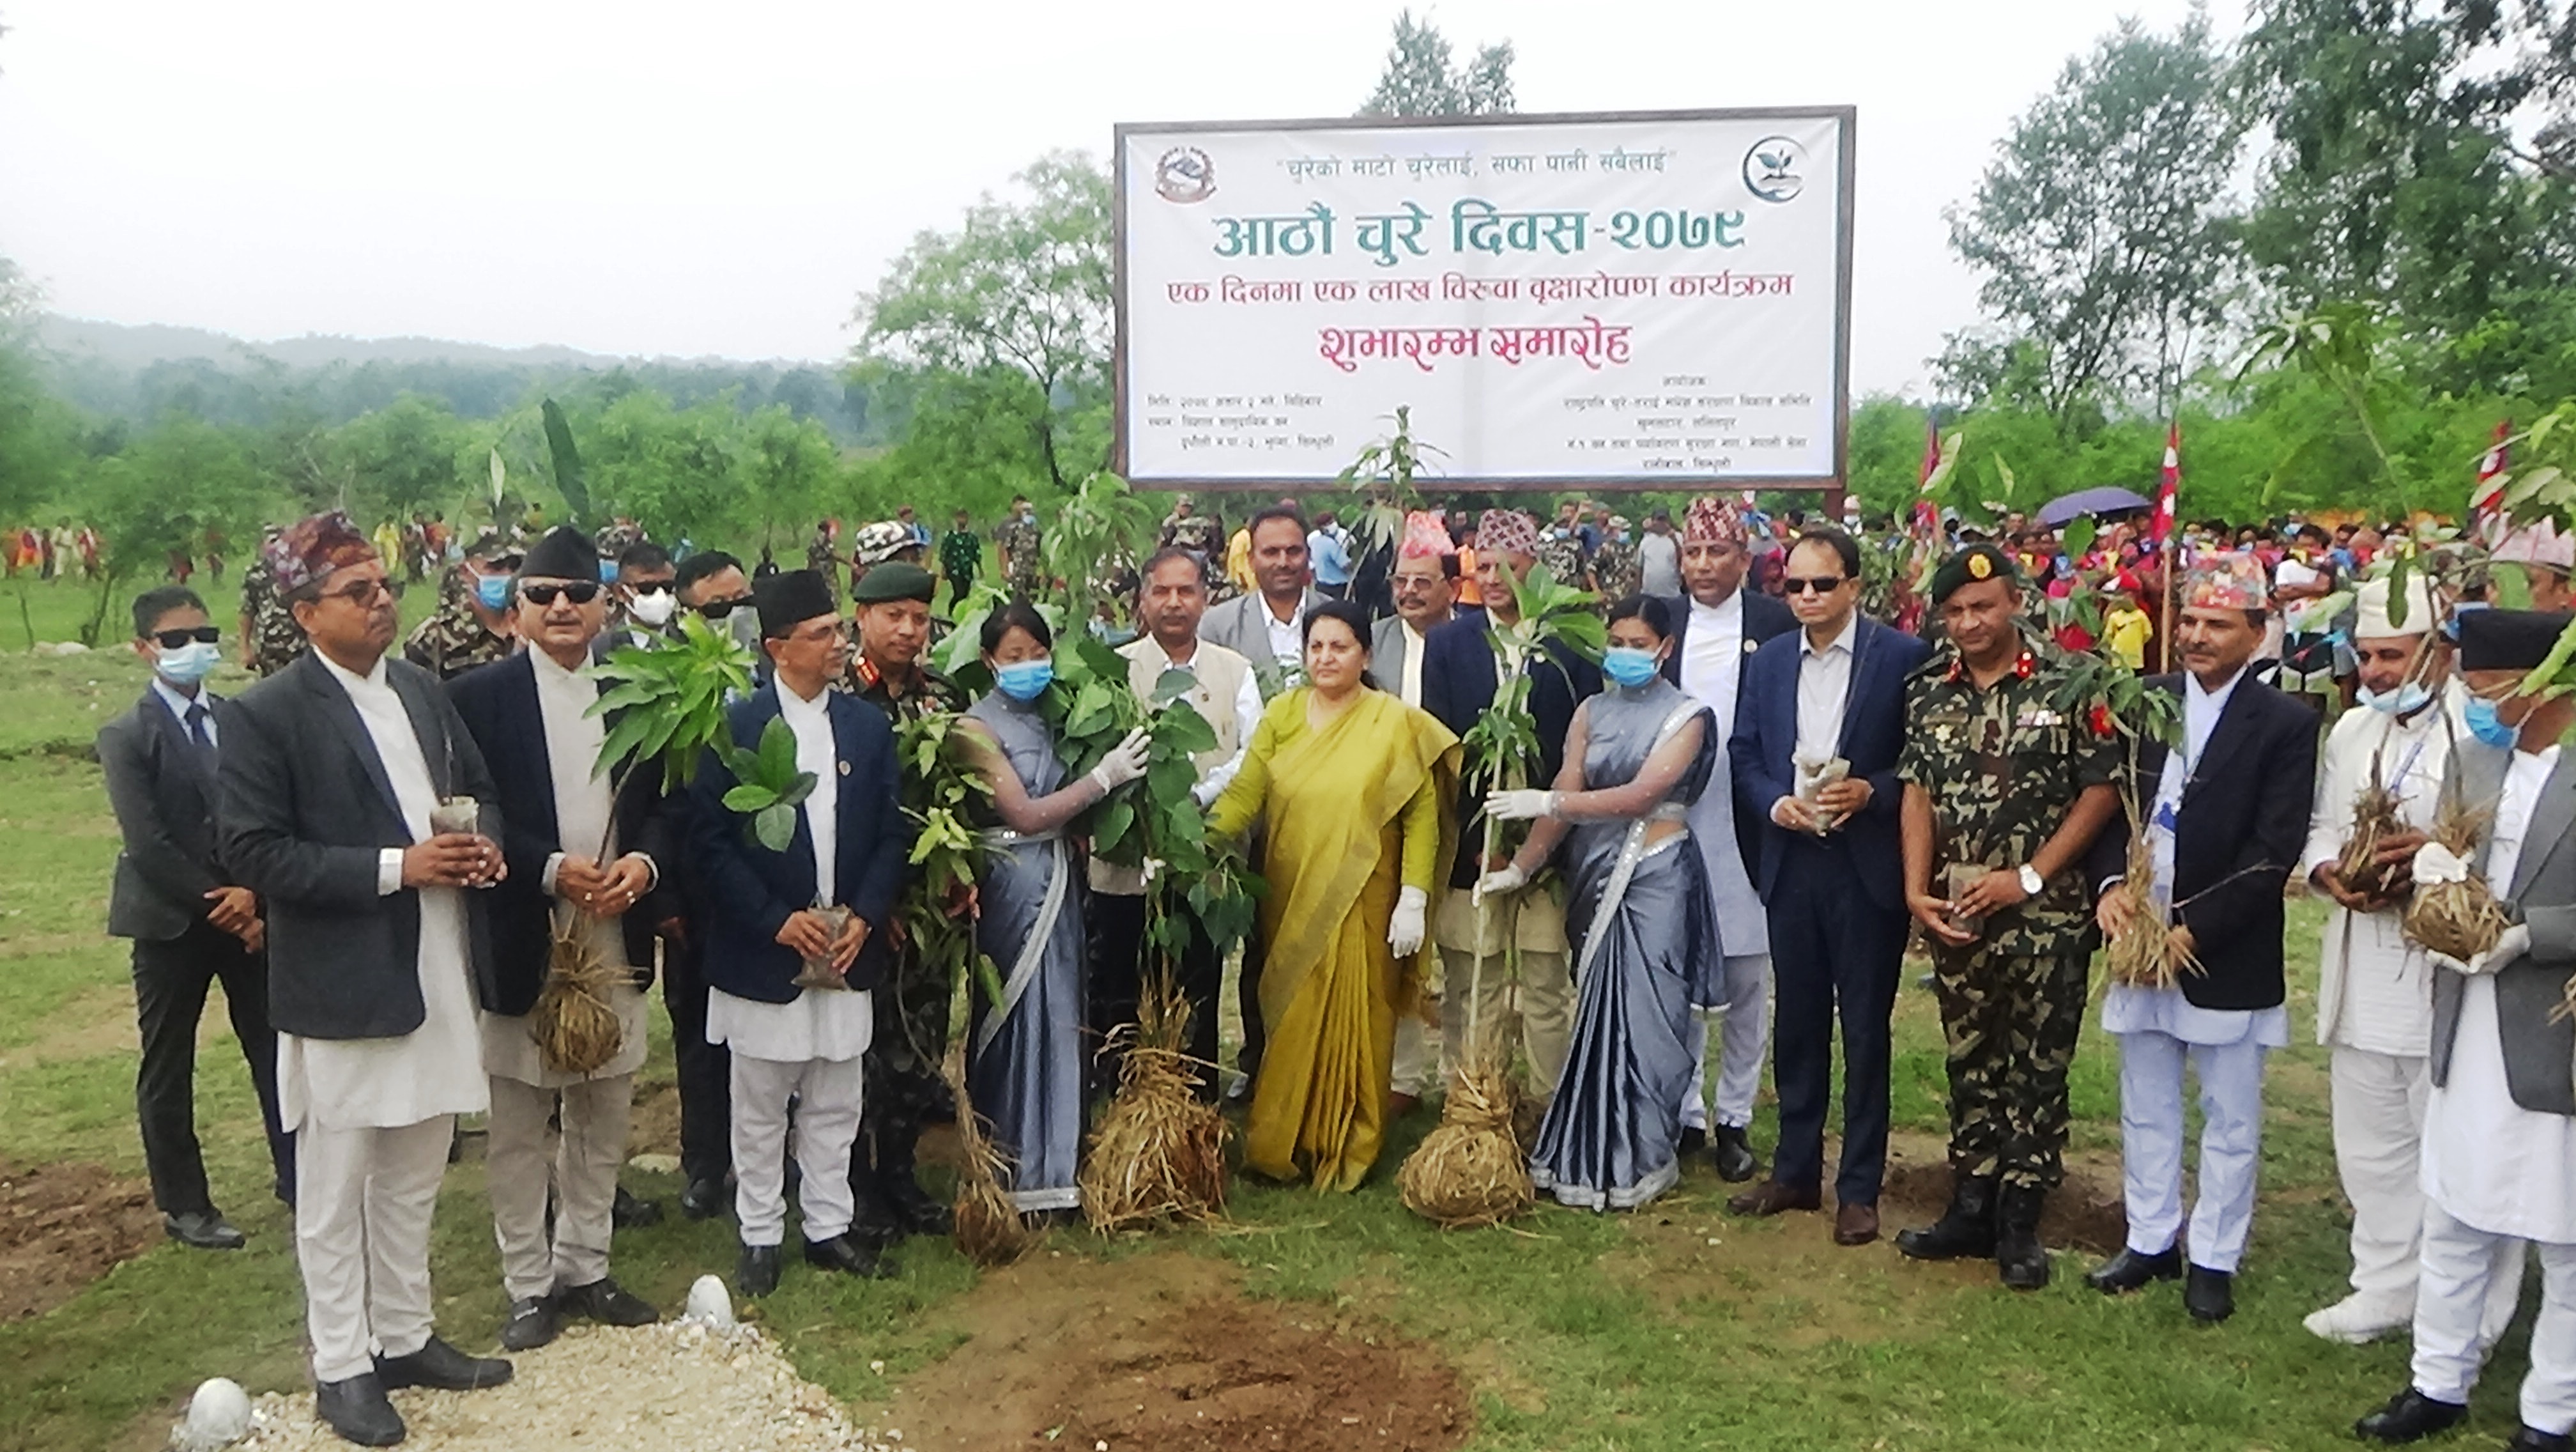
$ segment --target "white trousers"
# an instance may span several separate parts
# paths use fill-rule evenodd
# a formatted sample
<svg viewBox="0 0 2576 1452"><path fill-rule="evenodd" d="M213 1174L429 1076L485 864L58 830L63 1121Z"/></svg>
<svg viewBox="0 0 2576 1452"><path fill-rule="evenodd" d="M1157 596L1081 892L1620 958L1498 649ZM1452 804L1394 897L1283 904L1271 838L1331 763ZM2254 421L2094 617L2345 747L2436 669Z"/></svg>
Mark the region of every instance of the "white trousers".
<svg viewBox="0 0 2576 1452"><path fill-rule="evenodd" d="M1723 963L1723 1001L1715 1011L1719 1019L1719 1070L1715 1098L1715 1123L1732 1129L1750 1126L1769 1039L1771 1015L1772 961L1768 953L1725 956ZM1693 1012L1688 1034L1694 1064L1688 1094L1682 1109L1682 1125L1706 1130L1711 1122L1705 1086L1709 1029L1707 1013Z"/></svg>
<svg viewBox="0 0 2576 1452"><path fill-rule="evenodd" d="M1420 1099L1430 1094L1435 1087L1435 1064L1446 1064L1445 1036L1439 1027L1426 1024L1418 1014L1408 1013L1399 1016L1396 1023L1390 1091Z"/></svg>
<svg viewBox="0 0 2576 1452"><path fill-rule="evenodd" d="M2492 1276L2519 1273L2521 1241L2477 1230L2454 1219L2435 1201L2424 1205L2419 1281L2414 1324L2412 1373L2416 1389L2427 1397L2463 1405L2477 1382L2487 1345ZM2541 1432L2563 1436L2576 1428L2576 1244L2538 1243L2544 1294L2530 1342L2530 1365L2519 1392L2521 1422Z"/></svg>
<svg viewBox="0 0 2576 1452"><path fill-rule="evenodd" d="M2158 1031L2114 1034L2119 1044L2124 1188L2130 1250L2157 1255L2175 1245L2183 1230L2184 1076L2186 1057L2198 1078L2204 1121L2197 1167L2198 1199L2189 1219L2188 1260L2195 1266L2231 1274L2238 1268L2249 1236L2256 1195L2265 1050L2250 1032L2237 1043L2219 1046L2193 1045Z"/></svg>
<svg viewBox="0 0 2576 1452"><path fill-rule="evenodd" d="M372 1370L374 1355L405 1356L421 1350L433 1332L433 1309L429 1263L430 1229L454 1127L454 1115L439 1115L409 1126L337 1130L307 1121L297 1132L296 1246L305 1291L313 1373L318 1382L339 1382Z"/></svg>
<svg viewBox="0 0 2576 1452"><path fill-rule="evenodd" d="M506 1294L515 1301L596 1282L607 1276L617 1178L626 1146L634 1076L629 1074L544 1089L500 1075L492 1076L487 1161L496 1239ZM556 1209L550 1243L546 1215L551 1180ZM549 1126L560 1102L560 1136Z"/></svg>
<svg viewBox="0 0 2576 1452"><path fill-rule="evenodd" d="M2420 1141L2429 1086L2428 1060L2336 1046L2330 1054L2331 1119L2340 1182L2353 1208L2351 1285L2354 1291L2403 1312L2414 1306L2424 1202L2420 1181Z"/></svg>
<svg viewBox="0 0 2576 1452"><path fill-rule="evenodd" d="M759 1059L736 1051L731 1057L731 1142L737 1188L735 1209L743 1246L779 1246L786 1232L785 1169L793 1098L794 1154L801 1173L799 1203L805 1239L814 1243L846 1233L856 1212L848 1171L861 1116L864 1078L862 1059L783 1062Z"/></svg>

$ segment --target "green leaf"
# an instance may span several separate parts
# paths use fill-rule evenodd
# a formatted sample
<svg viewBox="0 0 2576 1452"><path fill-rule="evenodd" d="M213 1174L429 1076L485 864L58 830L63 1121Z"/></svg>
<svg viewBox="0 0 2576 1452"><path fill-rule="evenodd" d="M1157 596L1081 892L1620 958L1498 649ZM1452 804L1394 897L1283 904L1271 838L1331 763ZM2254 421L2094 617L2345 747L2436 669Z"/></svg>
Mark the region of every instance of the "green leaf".
<svg viewBox="0 0 2576 1452"><path fill-rule="evenodd" d="M2415 563L2409 554L2399 551L2395 556L2390 570L2387 615L2391 628L2402 632L2408 610L2408 584Z"/></svg>
<svg viewBox="0 0 2576 1452"><path fill-rule="evenodd" d="M1192 672L1175 667L1167 667L1158 677L1153 690L1152 703L1157 706L1163 706L1187 695L1198 683Z"/></svg>
<svg viewBox="0 0 2576 1452"><path fill-rule="evenodd" d="M1122 791L1111 796L1101 808L1094 826L1094 850L1105 856L1123 844L1128 833L1136 823L1136 806L1132 792Z"/></svg>
<svg viewBox="0 0 2576 1452"><path fill-rule="evenodd" d="M798 806L808 799L817 786L818 778L813 772L799 772L785 790L777 794L777 799L780 804L793 807Z"/></svg>
<svg viewBox="0 0 2576 1452"><path fill-rule="evenodd" d="M1214 749L1219 742L1213 726L1187 701L1175 699L1165 706L1155 726L1153 739L1157 748L1166 747L1183 756Z"/></svg>
<svg viewBox="0 0 2576 1452"><path fill-rule="evenodd" d="M779 794L765 786L747 783L737 785L727 790L722 799L723 803L729 810L746 815L761 812L778 803Z"/></svg>
<svg viewBox="0 0 2576 1452"><path fill-rule="evenodd" d="M774 804L759 811L753 818L754 831L760 843L773 852L785 852L793 842L798 814L795 808L782 804Z"/></svg>
<svg viewBox="0 0 2576 1452"><path fill-rule="evenodd" d="M1186 759L1153 762L1148 767L1146 780L1149 795L1159 803L1178 803L1187 801L1197 778L1194 766Z"/></svg>

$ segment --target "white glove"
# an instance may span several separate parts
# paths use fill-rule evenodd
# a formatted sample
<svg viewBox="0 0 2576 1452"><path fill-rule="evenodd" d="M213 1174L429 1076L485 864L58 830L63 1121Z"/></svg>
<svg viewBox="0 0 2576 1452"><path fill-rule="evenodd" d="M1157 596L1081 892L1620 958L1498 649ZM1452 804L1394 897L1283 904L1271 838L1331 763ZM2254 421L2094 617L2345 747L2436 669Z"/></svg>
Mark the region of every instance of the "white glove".
<svg viewBox="0 0 2576 1452"><path fill-rule="evenodd" d="M2479 976L2494 972L2527 954L2530 948L2530 934L2526 924L2511 924L2501 933L2495 945L2487 951L2476 954L2464 962L2445 954L2433 953L2428 955L2436 965L2467 976Z"/></svg>
<svg viewBox="0 0 2576 1452"><path fill-rule="evenodd" d="M1160 859L1146 857L1141 864L1141 880L1149 884L1155 881L1164 869L1165 865Z"/></svg>
<svg viewBox="0 0 2576 1452"><path fill-rule="evenodd" d="M1420 950L1426 937L1426 919L1427 895L1423 889L1407 886L1400 891L1387 939L1396 958L1409 958Z"/></svg>
<svg viewBox="0 0 2576 1452"><path fill-rule="evenodd" d="M2466 881L2469 874L2469 864L2438 841L2426 841L2418 850L2413 859L2411 877L2417 887Z"/></svg>
<svg viewBox="0 0 2576 1452"><path fill-rule="evenodd" d="M1484 804L1484 812L1488 817L1498 820L1533 820L1552 815L1556 793L1537 789L1497 790L1490 794Z"/></svg>
<svg viewBox="0 0 2576 1452"><path fill-rule="evenodd" d="M1517 891L1528 883L1530 875L1516 864L1508 864L1504 867L1485 873L1475 886L1474 895L1478 900L1490 896L1505 896Z"/></svg>
<svg viewBox="0 0 2576 1452"><path fill-rule="evenodd" d="M1140 727L1133 731L1092 770L1089 777L1101 788L1104 795L1146 775L1150 739L1147 731Z"/></svg>

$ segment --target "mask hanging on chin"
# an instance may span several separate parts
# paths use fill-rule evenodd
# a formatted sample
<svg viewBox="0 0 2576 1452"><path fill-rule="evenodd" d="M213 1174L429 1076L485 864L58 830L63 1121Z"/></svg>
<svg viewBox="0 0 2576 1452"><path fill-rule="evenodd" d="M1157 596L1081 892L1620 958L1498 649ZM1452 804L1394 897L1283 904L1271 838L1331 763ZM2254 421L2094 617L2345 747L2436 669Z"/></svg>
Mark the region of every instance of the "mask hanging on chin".
<svg viewBox="0 0 2576 1452"><path fill-rule="evenodd" d="M2484 745L2499 751L2513 750L2518 742L2520 726L2501 722L2495 702L2479 697L2470 697L2463 709L2463 721L2474 738Z"/></svg>
<svg viewBox="0 0 2576 1452"><path fill-rule="evenodd" d="M2422 683L2409 682L2392 692L2375 692L2365 687L2359 689L2358 696L2362 704L2377 712L2401 715L2411 714L2420 710L2430 702L2430 693Z"/></svg>

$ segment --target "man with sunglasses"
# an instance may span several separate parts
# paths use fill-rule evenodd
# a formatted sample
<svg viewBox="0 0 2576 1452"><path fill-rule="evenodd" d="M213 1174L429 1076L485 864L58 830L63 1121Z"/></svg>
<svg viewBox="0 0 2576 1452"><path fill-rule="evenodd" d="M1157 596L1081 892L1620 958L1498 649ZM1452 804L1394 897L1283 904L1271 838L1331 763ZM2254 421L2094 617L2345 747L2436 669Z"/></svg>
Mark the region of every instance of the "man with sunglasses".
<svg viewBox="0 0 2576 1452"><path fill-rule="evenodd" d="M468 549L463 560L442 579L439 608L416 628L402 650L406 659L446 682L469 670L508 658L519 646L511 627L512 581L521 563L521 552L498 530L485 530Z"/></svg>
<svg viewBox="0 0 2576 1452"><path fill-rule="evenodd" d="M136 706L99 730L96 749L123 839L109 901L108 932L130 940L141 1044L135 1097L146 1163L168 1236L196 1249L234 1249L245 1239L214 1207L193 1119L196 1036L209 984L220 981L237 1040L248 1064L269 1142L276 1194L290 1206L294 1199L293 1147L278 1118L275 1038L268 1019L265 931L256 894L235 882L217 856L212 808L223 706L203 682L220 658L219 633L196 594L180 586L164 586L143 593L134 603L135 651L153 666L153 680Z"/></svg>
<svg viewBox="0 0 2576 1452"><path fill-rule="evenodd" d="M644 645L667 629L679 609L675 591L676 568L667 551L652 541L639 539L625 546L615 558L614 614L610 626L601 635L602 652L625 644Z"/></svg>
<svg viewBox="0 0 2576 1452"><path fill-rule="evenodd" d="M287 670L246 690L222 721L218 781L219 856L267 908L271 1016L277 1030L281 1121L297 1134L297 1235L319 1416L346 1440L376 1447L401 1441L406 1429L385 1392L406 1386L469 1390L508 1381L509 1362L469 1358L434 1334L429 1264L430 1228L456 1115L490 1108L476 1021L476 994L494 983L485 889L507 876L496 793L476 743L431 675L408 662L387 659L398 624L384 565L344 513L304 519L271 544L269 562L312 648Z"/></svg>
<svg viewBox="0 0 2576 1452"><path fill-rule="evenodd" d="M634 1078L645 1056L647 1017L643 988L653 971L652 913L644 904L669 853L661 834L658 764L646 760L619 780L597 760L612 718L594 714L602 686L582 673L610 613L594 543L575 528L557 527L529 551L517 582L513 632L529 649L468 673L449 684L449 696L485 758L505 809L508 877L489 893L494 970L482 984L481 1059L490 1080L488 1175L508 1313L500 1336L505 1350L524 1351L552 1342L567 1315L615 1325L649 1325L658 1313L608 1276L618 1170L623 1163ZM530 1025L558 932L575 932L615 977L605 990L622 1035L617 1052L595 1069L577 1070L547 1062Z"/></svg>

